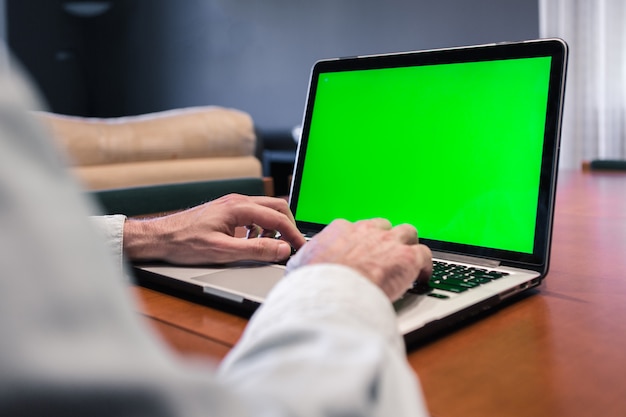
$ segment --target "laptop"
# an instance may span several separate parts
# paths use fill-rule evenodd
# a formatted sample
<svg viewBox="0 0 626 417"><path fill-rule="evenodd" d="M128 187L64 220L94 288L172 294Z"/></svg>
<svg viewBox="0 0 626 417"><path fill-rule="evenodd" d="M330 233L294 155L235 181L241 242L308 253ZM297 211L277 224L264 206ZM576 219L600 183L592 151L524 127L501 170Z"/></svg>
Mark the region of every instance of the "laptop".
<svg viewBox="0 0 626 417"><path fill-rule="evenodd" d="M432 249L436 271L427 290L409 291L395 303L400 329L408 345L497 305L519 293L540 285L548 272L557 176L562 112L567 60L567 44L558 38L528 41L322 60L313 65L290 193L290 206L300 231L310 238L337 217L352 221L383 216L394 224L411 223L418 229L420 241ZM161 264L135 265L139 281L164 285L205 297L211 302L253 311L284 273L285 266L250 262L233 265L183 267Z"/></svg>

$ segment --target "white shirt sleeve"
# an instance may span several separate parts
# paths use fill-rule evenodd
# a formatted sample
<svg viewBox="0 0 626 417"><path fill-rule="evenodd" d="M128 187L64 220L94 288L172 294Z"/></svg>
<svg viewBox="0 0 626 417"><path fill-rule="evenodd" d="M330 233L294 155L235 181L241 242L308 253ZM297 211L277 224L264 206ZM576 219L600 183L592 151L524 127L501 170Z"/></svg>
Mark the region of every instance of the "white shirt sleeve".
<svg viewBox="0 0 626 417"><path fill-rule="evenodd" d="M126 216L122 215L108 215L104 216L91 216L90 219L97 229L101 234L104 241L109 249L110 253L113 258L115 263L120 271L124 271L123 252L123 233Z"/></svg>
<svg viewBox="0 0 626 417"><path fill-rule="evenodd" d="M382 291L352 269L336 265L318 265L297 269L285 277L275 288L266 302L256 313L238 344L224 361L220 369L221 380L229 382L241 396L260 395L261 402L256 409L270 408L279 403L289 415L312 416L360 415L365 416L423 416L427 414L420 388L413 372L407 363L404 344L398 330L395 314L391 304Z"/></svg>

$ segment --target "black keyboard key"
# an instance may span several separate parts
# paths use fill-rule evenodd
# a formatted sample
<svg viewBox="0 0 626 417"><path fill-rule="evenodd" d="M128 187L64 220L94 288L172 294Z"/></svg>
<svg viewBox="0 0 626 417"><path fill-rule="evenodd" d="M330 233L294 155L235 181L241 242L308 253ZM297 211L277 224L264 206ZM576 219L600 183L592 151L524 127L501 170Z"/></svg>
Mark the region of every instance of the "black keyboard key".
<svg viewBox="0 0 626 417"><path fill-rule="evenodd" d="M431 288L433 288L447 291L455 293L460 293L466 291L468 288L437 282L430 282L429 284Z"/></svg>
<svg viewBox="0 0 626 417"><path fill-rule="evenodd" d="M479 277L473 277L469 280L472 282L474 282L480 284L488 283L492 281L493 280L489 278Z"/></svg>
<svg viewBox="0 0 626 417"><path fill-rule="evenodd" d="M428 296L441 299L446 299L451 298L447 295L433 292L431 292L427 294Z"/></svg>
<svg viewBox="0 0 626 417"><path fill-rule="evenodd" d="M476 287L480 285L480 283L474 282L470 280L451 277L451 278L442 279L434 281L437 282L444 283L450 285L455 285L460 286L466 288L472 288Z"/></svg>

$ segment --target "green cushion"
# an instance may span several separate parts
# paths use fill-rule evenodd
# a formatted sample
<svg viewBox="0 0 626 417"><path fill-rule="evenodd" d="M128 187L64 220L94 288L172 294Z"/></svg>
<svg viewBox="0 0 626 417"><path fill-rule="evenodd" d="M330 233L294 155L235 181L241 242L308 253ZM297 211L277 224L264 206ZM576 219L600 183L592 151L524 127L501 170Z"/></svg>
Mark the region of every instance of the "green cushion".
<svg viewBox="0 0 626 417"><path fill-rule="evenodd" d="M188 208L210 201L230 193L235 193L247 195L264 195L264 184L262 178L239 178L233 179L144 186L94 191L88 192L100 205L103 214L123 214L129 216L134 216L160 213Z"/></svg>

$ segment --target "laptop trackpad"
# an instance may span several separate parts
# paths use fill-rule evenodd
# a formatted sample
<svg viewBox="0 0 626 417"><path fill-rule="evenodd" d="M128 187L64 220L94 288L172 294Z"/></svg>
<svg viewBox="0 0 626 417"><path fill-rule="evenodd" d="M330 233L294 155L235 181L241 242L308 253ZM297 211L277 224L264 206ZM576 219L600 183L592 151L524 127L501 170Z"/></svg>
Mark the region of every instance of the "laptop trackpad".
<svg viewBox="0 0 626 417"><path fill-rule="evenodd" d="M227 293L240 295L247 299L259 302L262 302L271 289L285 274L285 267L280 265L274 265L269 264L260 266L250 266L229 268L192 278L193 281L197 281L205 286L205 292L214 292L209 289L214 288L216 293Z"/></svg>

